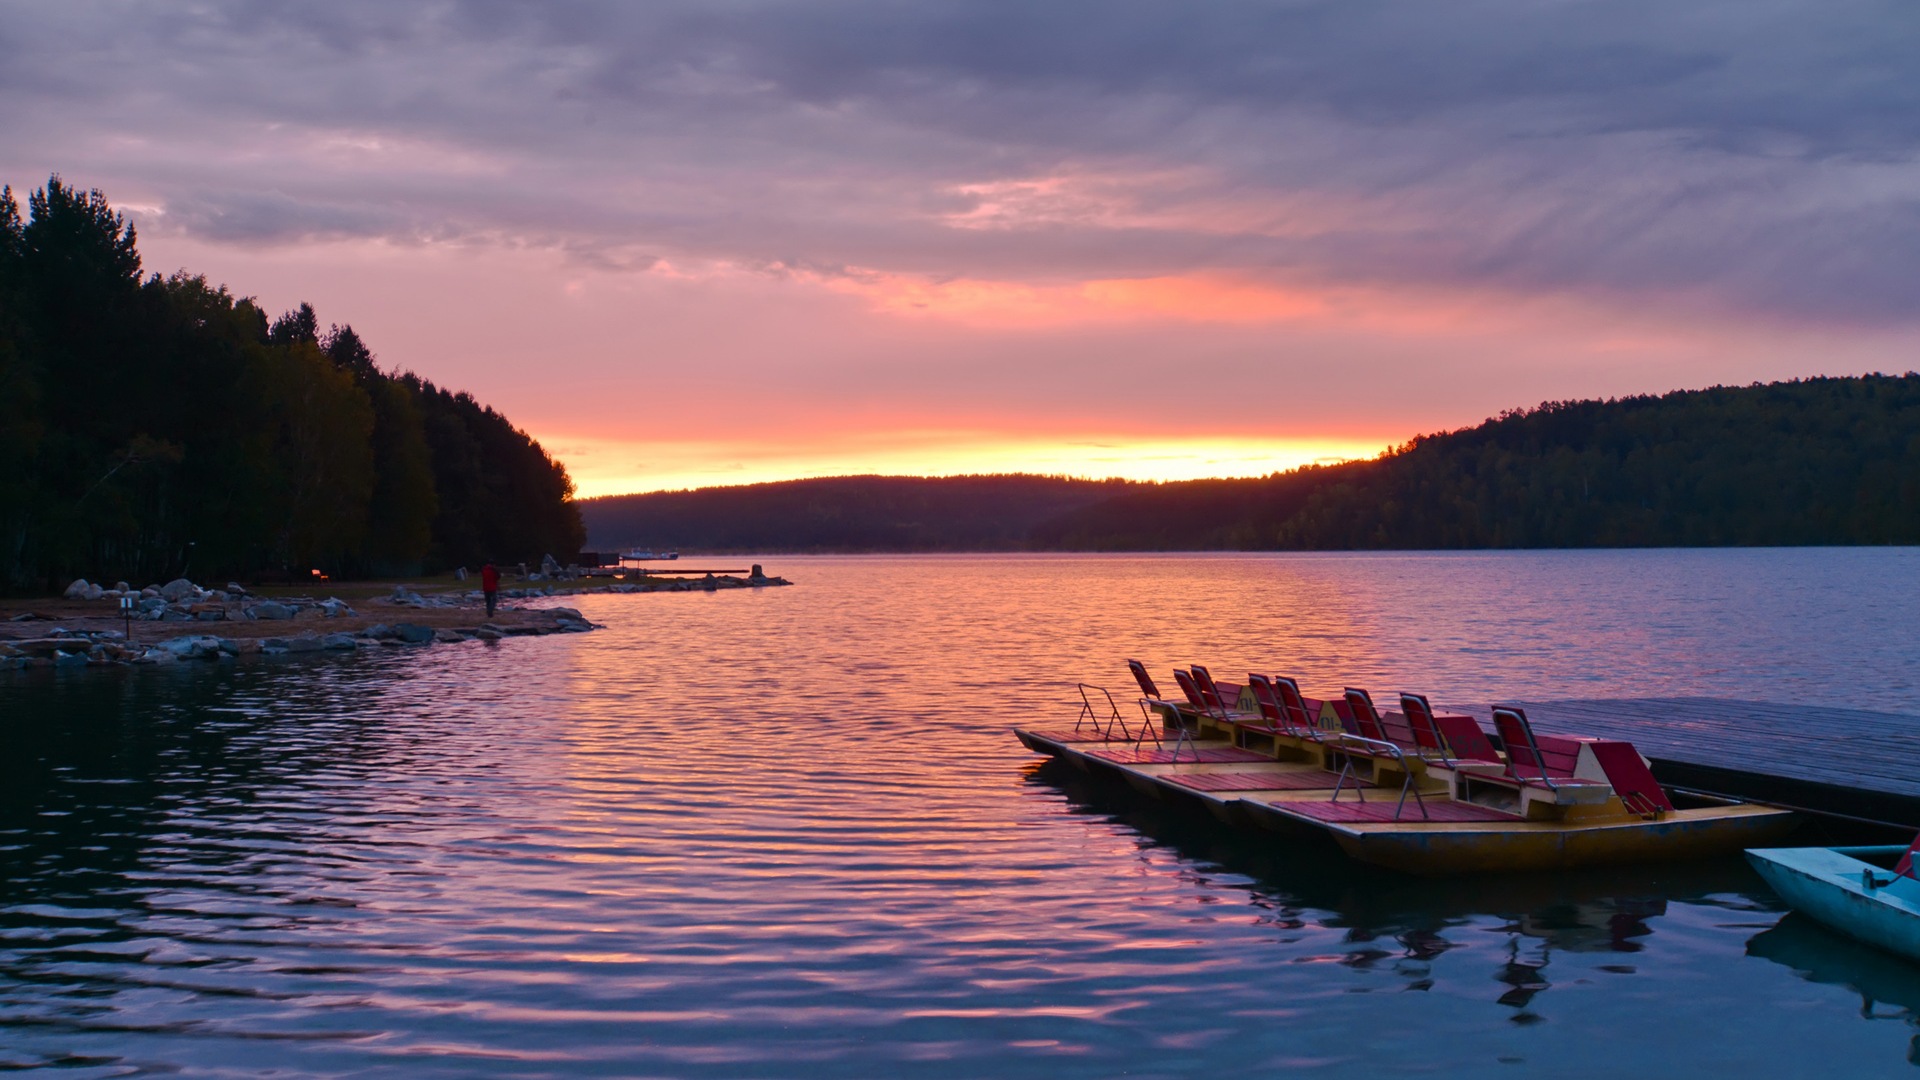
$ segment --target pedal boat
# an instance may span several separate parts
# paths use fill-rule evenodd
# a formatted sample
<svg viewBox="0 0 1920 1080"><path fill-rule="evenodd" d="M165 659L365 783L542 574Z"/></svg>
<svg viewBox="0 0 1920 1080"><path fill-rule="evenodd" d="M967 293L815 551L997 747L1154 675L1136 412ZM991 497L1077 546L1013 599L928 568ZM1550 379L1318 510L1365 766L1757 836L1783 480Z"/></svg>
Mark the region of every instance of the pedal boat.
<svg viewBox="0 0 1920 1080"><path fill-rule="evenodd" d="M1913 961L1920 961L1920 880L1914 876L1913 847L1898 845L1755 849L1746 851L1748 861L1767 883L1792 909L1842 934Z"/></svg>
<svg viewBox="0 0 1920 1080"><path fill-rule="evenodd" d="M1712 858L1778 840L1798 822L1796 814L1775 808L1662 789L1630 742L1535 734L1520 709L1496 708L1495 725L1508 752L1477 758L1456 757L1446 745L1430 748L1355 734L1339 726L1354 713L1326 700L1316 729L1264 726L1257 742L1245 736L1245 712L1229 717L1142 698L1146 719L1122 731L1109 697L1101 710L1088 705L1074 731L1015 729L1025 746L1090 771L1117 775L1143 794L1197 800L1219 820L1286 833L1320 832L1358 861L1418 875L1536 871L1609 864Z"/></svg>

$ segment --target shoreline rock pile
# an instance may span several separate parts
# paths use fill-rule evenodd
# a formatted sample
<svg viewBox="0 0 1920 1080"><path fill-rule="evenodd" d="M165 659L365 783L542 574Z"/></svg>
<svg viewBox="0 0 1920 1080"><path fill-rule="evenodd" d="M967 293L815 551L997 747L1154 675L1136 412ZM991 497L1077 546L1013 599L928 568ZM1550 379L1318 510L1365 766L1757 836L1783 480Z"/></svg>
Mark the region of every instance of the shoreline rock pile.
<svg viewBox="0 0 1920 1080"><path fill-rule="evenodd" d="M242 620L290 620L311 609L328 618L356 615L354 609L336 597L320 600L309 597L268 599L255 598L241 585L231 582L223 589L208 589L181 577L163 585L151 585L136 590L123 581L109 588L77 578L63 593L65 599L94 601L132 597L134 601L133 619L142 621L199 622Z"/></svg>
<svg viewBox="0 0 1920 1080"><path fill-rule="evenodd" d="M537 612L551 617L551 622L501 624L489 622L472 627L431 627L413 623L375 624L358 630L323 634L310 632L290 636L236 639L208 634L188 634L145 645L129 643L122 631L53 629L39 638L0 640L0 670L52 667L112 666L142 664L169 664L182 661L327 652L345 652L384 646L421 646L472 641L494 642L508 637L585 632L596 628L575 609L558 607Z"/></svg>

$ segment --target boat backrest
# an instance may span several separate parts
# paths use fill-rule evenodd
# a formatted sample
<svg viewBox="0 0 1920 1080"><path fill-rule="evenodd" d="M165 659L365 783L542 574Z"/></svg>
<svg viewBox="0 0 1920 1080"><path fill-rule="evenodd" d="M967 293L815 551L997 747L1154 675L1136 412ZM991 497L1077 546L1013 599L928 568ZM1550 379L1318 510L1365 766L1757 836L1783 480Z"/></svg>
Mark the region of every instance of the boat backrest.
<svg viewBox="0 0 1920 1080"><path fill-rule="evenodd" d="M1567 778L1572 776L1577 763L1580 744L1575 740L1536 735L1522 708L1497 706L1493 710L1494 723L1507 754L1507 772L1517 780Z"/></svg>
<svg viewBox="0 0 1920 1080"><path fill-rule="evenodd" d="M1664 790L1653 776L1646 762L1629 742L1617 740L1591 740L1588 745L1594 761L1600 768L1610 786L1633 808L1642 812L1653 810L1672 811L1674 807Z"/></svg>
<svg viewBox="0 0 1920 1080"><path fill-rule="evenodd" d="M1449 748L1451 755L1456 759L1500 762L1500 756L1479 724L1470 716L1455 714L1439 714L1433 717Z"/></svg>
<svg viewBox="0 0 1920 1080"><path fill-rule="evenodd" d="M1144 695L1150 699L1161 700L1162 696L1143 663L1135 659L1128 659L1127 664Z"/></svg>
<svg viewBox="0 0 1920 1080"><path fill-rule="evenodd" d="M1401 692L1400 697L1401 709L1413 737L1413 745L1419 749L1445 755L1449 754L1449 747L1437 724L1430 703L1423 695Z"/></svg>
<svg viewBox="0 0 1920 1080"><path fill-rule="evenodd" d="M1273 676L1272 681L1287 727L1309 730L1318 729L1318 715L1308 707L1296 681L1291 677Z"/></svg>
<svg viewBox="0 0 1920 1080"><path fill-rule="evenodd" d="M1186 670L1175 668L1174 673L1176 681L1190 705L1198 711L1211 713L1212 708L1207 701L1193 677Z"/></svg>
<svg viewBox="0 0 1920 1080"><path fill-rule="evenodd" d="M1388 734L1385 730L1378 712L1374 706L1369 693L1363 689L1349 687L1344 690L1344 698L1351 712L1357 734L1365 738L1388 741Z"/></svg>
<svg viewBox="0 0 1920 1080"><path fill-rule="evenodd" d="M1228 702L1206 667L1194 663L1189 669L1194 680L1202 696L1216 712L1225 713L1237 704L1237 700Z"/></svg>
<svg viewBox="0 0 1920 1080"><path fill-rule="evenodd" d="M1283 728L1289 726L1280 706L1273 683L1267 676L1257 673L1249 673L1248 682L1251 692L1261 716L1271 724Z"/></svg>

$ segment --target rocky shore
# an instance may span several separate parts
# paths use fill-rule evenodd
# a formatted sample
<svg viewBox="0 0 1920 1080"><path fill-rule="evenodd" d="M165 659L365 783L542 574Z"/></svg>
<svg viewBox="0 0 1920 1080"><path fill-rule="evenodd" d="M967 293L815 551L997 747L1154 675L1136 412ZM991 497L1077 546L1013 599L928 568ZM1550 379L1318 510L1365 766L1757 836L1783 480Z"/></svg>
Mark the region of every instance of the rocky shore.
<svg viewBox="0 0 1920 1080"><path fill-rule="evenodd" d="M77 579L60 598L11 603L0 608L0 671L34 668L162 664L233 657L352 651L365 648L407 647L592 630L595 626L573 608L527 604L563 595L735 589L791 584L785 580L756 573L747 577L717 576L689 579L560 579L537 575L520 587L501 590L497 613L487 617L481 592L456 583L452 589L347 586L338 590L356 595L353 604L336 596L260 595L235 582L213 589L184 579L138 588L123 582L108 586Z"/></svg>

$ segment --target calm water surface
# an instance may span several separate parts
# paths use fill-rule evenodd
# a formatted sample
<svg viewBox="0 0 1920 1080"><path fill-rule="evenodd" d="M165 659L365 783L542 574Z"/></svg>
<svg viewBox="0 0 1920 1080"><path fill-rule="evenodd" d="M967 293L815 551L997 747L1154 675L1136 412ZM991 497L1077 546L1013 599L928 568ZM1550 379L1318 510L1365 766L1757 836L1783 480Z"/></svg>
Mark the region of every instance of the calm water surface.
<svg viewBox="0 0 1920 1080"><path fill-rule="evenodd" d="M1072 720L1072 682L1125 684L1121 658L1298 673L1309 688L1422 689L1443 700L1687 694L1846 702L1920 714L1911 629L1920 623L1920 550L1872 550L1340 556L764 558L796 588L570 600L607 629L592 634L362 654L354 658L13 677L0 692L0 1068L61 1067L66 1075L843 1076L1394 1074L1716 1075L1909 1074L1920 973L1791 920L1740 863L1472 882L1416 882L1237 837L1045 769L1007 733L1011 724Z"/></svg>

